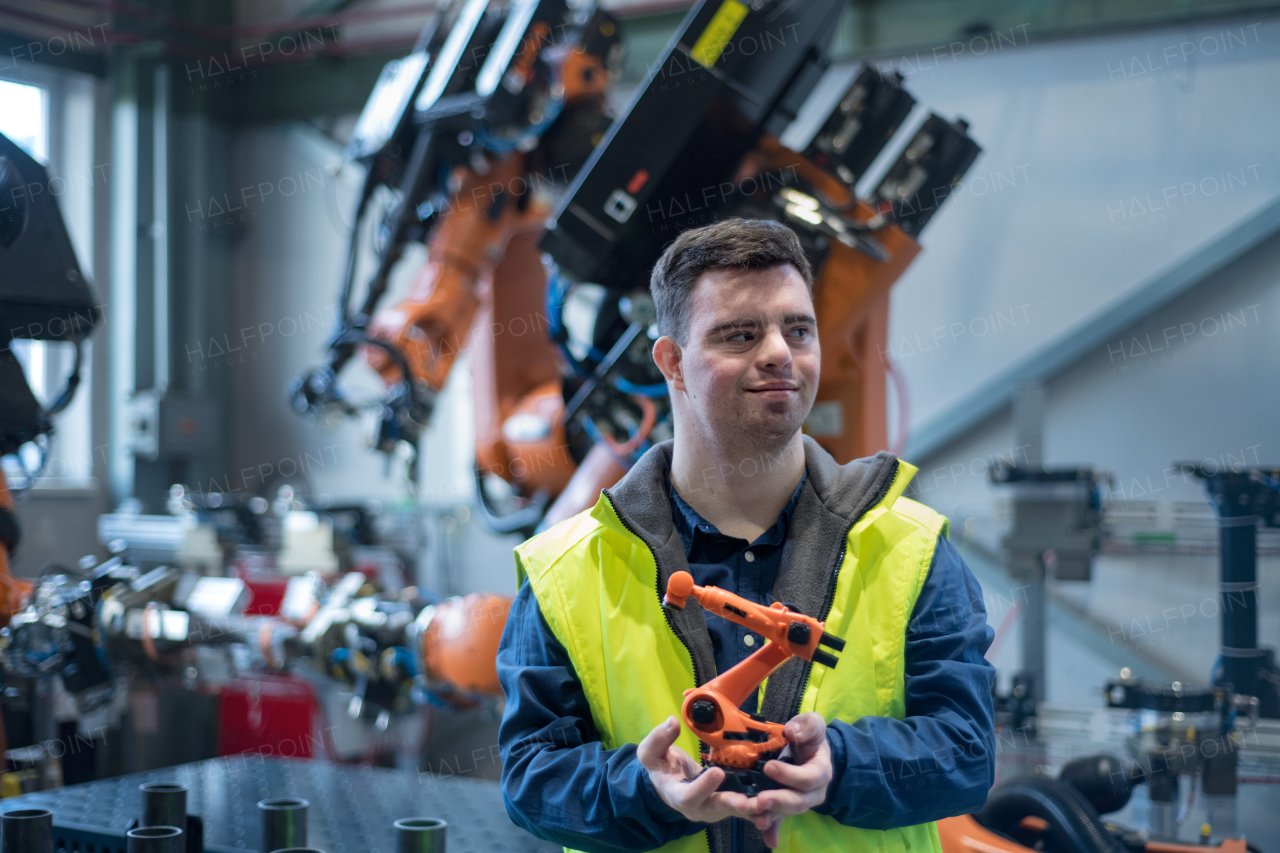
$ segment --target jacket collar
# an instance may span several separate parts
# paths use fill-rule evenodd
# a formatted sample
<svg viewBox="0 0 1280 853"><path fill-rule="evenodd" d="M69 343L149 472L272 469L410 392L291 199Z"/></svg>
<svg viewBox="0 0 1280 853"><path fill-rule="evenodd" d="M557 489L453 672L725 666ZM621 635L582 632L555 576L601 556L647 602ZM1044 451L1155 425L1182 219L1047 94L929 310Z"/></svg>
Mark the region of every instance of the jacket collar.
<svg viewBox="0 0 1280 853"><path fill-rule="evenodd" d="M842 465L838 463L810 437L806 435L802 437L808 476L804 493L810 493L807 502L803 493L797 511L807 503L810 512L819 507L826 514L854 523L886 494L898 470L898 458L886 451ZM623 522L652 548L660 548L675 531L666 492L667 473L670 469L674 440L667 440L651 447L615 486L605 491Z"/></svg>

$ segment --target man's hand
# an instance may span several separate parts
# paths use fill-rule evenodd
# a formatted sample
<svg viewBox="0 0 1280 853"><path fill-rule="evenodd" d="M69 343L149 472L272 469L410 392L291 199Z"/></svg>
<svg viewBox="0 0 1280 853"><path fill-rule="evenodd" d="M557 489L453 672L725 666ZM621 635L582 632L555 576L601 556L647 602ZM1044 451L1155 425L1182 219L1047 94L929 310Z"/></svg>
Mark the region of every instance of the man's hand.
<svg viewBox="0 0 1280 853"><path fill-rule="evenodd" d="M824 802L833 771L829 746L826 737L826 722L820 714L811 712L796 716L785 725L784 733L789 742L787 749L794 763L772 760L765 764L764 773L787 787L761 792L754 800L755 813L752 818L757 828L762 831L766 845L771 849L778 847L780 827L783 819L788 816L801 814Z"/></svg>
<svg viewBox="0 0 1280 853"><path fill-rule="evenodd" d="M755 818L757 810L754 801L739 793L716 791L724 778L724 771L715 767L705 769L680 747L674 745L681 729L676 717L672 716L652 730L638 745L637 757L648 772L656 792L663 801L690 820L705 823L713 823L728 817Z"/></svg>

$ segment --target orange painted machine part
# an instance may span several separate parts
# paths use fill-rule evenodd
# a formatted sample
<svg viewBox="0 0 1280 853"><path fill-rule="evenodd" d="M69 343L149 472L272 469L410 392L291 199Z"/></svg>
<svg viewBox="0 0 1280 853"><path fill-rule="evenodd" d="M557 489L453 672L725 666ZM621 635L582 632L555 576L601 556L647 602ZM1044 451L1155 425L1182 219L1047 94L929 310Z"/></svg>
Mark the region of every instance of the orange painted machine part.
<svg viewBox="0 0 1280 853"><path fill-rule="evenodd" d="M1030 849L984 828L970 814L939 820L937 826L943 853L1023 853L1033 853Z"/></svg>
<svg viewBox="0 0 1280 853"><path fill-rule="evenodd" d="M1034 853L1033 848L1027 847L993 832L980 825L971 814L938 820L937 825L943 853ZM1247 853L1247 845L1244 839L1228 839L1214 847L1171 842L1147 841L1145 849L1147 853Z"/></svg>
<svg viewBox="0 0 1280 853"><path fill-rule="evenodd" d="M0 628L6 627L14 616L22 610L32 589L32 583L11 576L10 571L9 551L0 544ZM11 511L16 508L4 474L0 470L0 506Z"/></svg>
<svg viewBox="0 0 1280 853"><path fill-rule="evenodd" d="M542 230L541 224L512 235L487 287L481 291L481 304L469 345L473 386L476 433L476 460L481 469L523 486L529 492L543 491L558 495L576 470L568 449L562 418L564 406L556 348L549 337L544 308L546 275L537 246ZM503 428L515 414L527 423L523 430L507 430ZM527 428L530 421L543 427L541 431Z"/></svg>
<svg viewBox="0 0 1280 853"><path fill-rule="evenodd" d="M519 230L541 228L547 211L530 206L521 212L514 189L528 190L524 155L512 154L485 176L463 167L454 173L460 184L449 209L442 213L428 243L428 262L416 278L405 298L392 308L378 312L371 323L371 332L404 352L416 379L436 391L442 390L452 365L469 336L480 302L479 288L505 254L509 240ZM388 384L400 381L399 370L384 351L366 347L366 358Z"/></svg>
<svg viewBox="0 0 1280 853"><path fill-rule="evenodd" d="M886 361L890 288L919 253L919 244L895 225L888 225L871 235L886 249L890 259L883 263L832 239L825 263L816 273L814 296L819 341L822 345L821 377L814 403L819 415L810 419L807 432L841 464L888 448L886 401ZM768 171L793 174L811 186L820 199L859 222L869 221L877 213L868 203L856 199L845 185L772 137L763 137L734 180L738 181Z"/></svg>
<svg viewBox="0 0 1280 853"><path fill-rule="evenodd" d="M473 593L461 598L451 598L435 606L436 610L421 638L422 656L426 663L428 677L434 680L442 681L472 692L496 696L502 693L496 671L496 654L513 598L490 593Z"/></svg>
<svg viewBox="0 0 1280 853"><path fill-rule="evenodd" d="M568 448L562 416L564 405L560 381L551 381L537 387L518 401L513 411L501 421L505 424L508 417L527 419L544 427L548 432L525 438L518 437L515 432L503 429L503 445L510 460L507 470L503 475L508 481L520 483L530 492L544 492L551 495L559 494L568 484L575 470L575 465Z"/></svg>
<svg viewBox="0 0 1280 853"><path fill-rule="evenodd" d="M713 764L743 770L758 769L761 762L777 755L787 744L782 724L759 720L739 708L773 671L792 656L813 661L821 641L838 649L844 642L824 633L824 623L814 618L792 611L778 601L766 607L714 586L697 586L688 572L679 571L670 577L663 604L682 610L691 595L707 610L754 631L766 639L764 646L745 660L701 686L685 691L681 718L710 749L704 757ZM715 707L714 719L700 723L695 717L693 704L707 701ZM803 643L792 632L804 635Z"/></svg>
<svg viewBox="0 0 1280 853"><path fill-rule="evenodd" d="M415 379L437 392L442 389L459 352L469 341L474 385L477 464L530 492L547 491L555 495L567 485L575 469L564 435L558 365L542 305L547 278L536 246L545 226L547 210L534 202L521 206L519 197L530 192L523 155L513 154L486 175L460 169L460 186L428 242L428 262L401 303L375 316L370 331L403 351ZM384 350L366 346L365 357L389 385L401 380L400 371ZM509 438L503 430L509 419L518 413L543 421L546 432Z"/></svg>
<svg viewBox="0 0 1280 853"><path fill-rule="evenodd" d="M28 581L13 578L10 573L9 552L5 545L0 545L0 628L7 627L12 617L22 610L32 590L32 584ZM0 469L0 507L12 511L16 508L4 474ZM7 753L7 732L0 718L0 755Z"/></svg>
<svg viewBox="0 0 1280 853"><path fill-rule="evenodd" d="M745 178L763 171L775 171L783 173L792 173L814 187L823 200L837 209L846 210L855 203L856 198L848 187L833 175L823 170L799 153L785 147L776 137L765 136L760 139L756 150L744 160L744 169L735 178L735 183L740 183Z"/></svg>
<svg viewBox="0 0 1280 853"><path fill-rule="evenodd" d="M575 47L564 59L563 73L566 101L570 102L605 97L609 82L609 73L601 58L587 53L580 47Z"/></svg>
<svg viewBox="0 0 1280 853"><path fill-rule="evenodd" d="M548 509L542 523L544 527L549 527L593 506L600 497L601 490L616 484L626 473L626 459L621 459L603 441L590 448L564 489Z"/></svg>
<svg viewBox="0 0 1280 853"><path fill-rule="evenodd" d="M414 379L437 393L444 387L453 364L464 343L470 344L475 407L477 465L519 486L527 494L541 492L556 495L564 490L576 471L565 437L557 353L549 338L543 306L547 278L537 246L550 210L533 194L526 155L514 152L482 174L467 166L453 170L452 195L428 241L428 261L400 303L375 315L369 330L404 354ZM549 93L571 105L603 104L611 79L604 57L591 55L580 44L545 57L559 66L559 85ZM551 40L548 25L539 22L528 36L510 73L527 82ZM404 378L388 353L377 347L364 347L364 356L389 386ZM614 22L602 22L600 35L612 37ZM515 430L505 429L514 415L522 416ZM530 427L540 420L546 429Z"/></svg>
<svg viewBox="0 0 1280 853"><path fill-rule="evenodd" d="M841 463L873 454L888 447L886 404L886 385L889 289L919 252L919 244L895 226L887 226L874 234L891 256L884 264L835 241L815 283L814 296L822 354L819 385L814 406L820 414L826 406L827 416L810 418L809 434ZM859 201L859 209L868 216L872 211Z"/></svg>

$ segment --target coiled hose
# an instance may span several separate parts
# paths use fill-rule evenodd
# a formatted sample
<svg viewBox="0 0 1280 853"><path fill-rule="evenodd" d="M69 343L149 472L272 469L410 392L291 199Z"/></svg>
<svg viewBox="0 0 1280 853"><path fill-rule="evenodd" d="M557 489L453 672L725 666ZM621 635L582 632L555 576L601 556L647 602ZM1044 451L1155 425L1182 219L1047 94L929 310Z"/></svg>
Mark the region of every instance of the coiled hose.
<svg viewBox="0 0 1280 853"><path fill-rule="evenodd" d="M1024 817L1036 816L1048 822L1054 842L1054 853L1127 853L1123 842L1106 830L1097 812L1078 790L1066 782L1041 776L1024 776L1001 784L992 791L983 810L975 816L980 824L995 832L1010 835Z"/></svg>

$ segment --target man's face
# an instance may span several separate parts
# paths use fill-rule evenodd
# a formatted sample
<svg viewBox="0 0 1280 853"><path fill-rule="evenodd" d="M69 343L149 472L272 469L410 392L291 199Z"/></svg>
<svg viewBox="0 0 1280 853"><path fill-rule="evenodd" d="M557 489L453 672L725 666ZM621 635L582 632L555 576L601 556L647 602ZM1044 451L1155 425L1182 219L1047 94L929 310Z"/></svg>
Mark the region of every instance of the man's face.
<svg viewBox="0 0 1280 853"><path fill-rule="evenodd" d="M780 450L795 436L814 401L819 377L820 355L813 303L801 274L790 264L759 270L711 270L701 276L693 291L685 346L681 347L677 389L686 391L686 413L711 445L726 445L765 452Z"/></svg>

